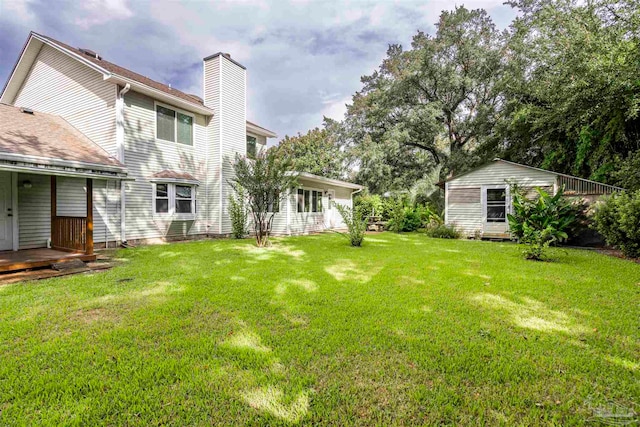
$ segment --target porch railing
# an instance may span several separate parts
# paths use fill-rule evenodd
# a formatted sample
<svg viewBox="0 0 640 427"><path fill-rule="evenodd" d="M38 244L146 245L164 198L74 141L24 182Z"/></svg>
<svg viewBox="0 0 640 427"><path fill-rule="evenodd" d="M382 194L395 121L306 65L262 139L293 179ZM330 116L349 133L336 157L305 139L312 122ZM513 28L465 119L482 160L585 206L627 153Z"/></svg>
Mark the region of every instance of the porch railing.
<svg viewBox="0 0 640 427"><path fill-rule="evenodd" d="M87 252L87 217L56 216L52 220L52 247L70 251Z"/></svg>

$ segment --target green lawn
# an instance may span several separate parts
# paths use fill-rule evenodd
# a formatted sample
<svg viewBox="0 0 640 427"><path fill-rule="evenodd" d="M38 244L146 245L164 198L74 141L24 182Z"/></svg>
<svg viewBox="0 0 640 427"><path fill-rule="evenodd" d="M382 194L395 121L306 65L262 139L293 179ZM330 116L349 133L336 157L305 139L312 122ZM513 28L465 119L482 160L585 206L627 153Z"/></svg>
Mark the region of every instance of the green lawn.
<svg viewBox="0 0 640 427"><path fill-rule="evenodd" d="M324 235L280 239L269 249L256 249L251 241L219 240L146 247L118 252L122 265L107 272L0 287L0 425L166 425L301 424L582 425L592 416L592 406L612 401L637 410L640 397L640 264L579 250L552 250L555 262L542 263L522 260L515 244L436 240L417 234L383 234L368 236L363 248L351 248L342 236Z"/></svg>

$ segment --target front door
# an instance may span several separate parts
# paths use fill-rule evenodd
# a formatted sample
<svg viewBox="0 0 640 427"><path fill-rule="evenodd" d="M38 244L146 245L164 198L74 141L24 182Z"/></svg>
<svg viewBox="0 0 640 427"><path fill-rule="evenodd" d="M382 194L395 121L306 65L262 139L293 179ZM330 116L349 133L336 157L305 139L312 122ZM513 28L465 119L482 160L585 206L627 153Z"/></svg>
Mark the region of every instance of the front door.
<svg viewBox="0 0 640 427"><path fill-rule="evenodd" d="M11 250L13 247L13 223L12 219L13 215L12 208L12 187L11 172L0 172L0 250Z"/></svg>
<svg viewBox="0 0 640 427"><path fill-rule="evenodd" d="M505 185L488 185L482 187L483 223L483 234L488 237L508 237L508 228L507 214L509 211L509 188Z"/></svg>

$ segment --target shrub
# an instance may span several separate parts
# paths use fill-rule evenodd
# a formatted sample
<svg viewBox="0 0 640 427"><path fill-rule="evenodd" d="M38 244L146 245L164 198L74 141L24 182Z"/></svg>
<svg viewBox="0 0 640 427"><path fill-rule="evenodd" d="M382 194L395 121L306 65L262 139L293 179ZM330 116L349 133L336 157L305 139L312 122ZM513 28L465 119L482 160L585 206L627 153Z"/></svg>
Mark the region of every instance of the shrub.
<svg viewBox="0 0 640 427"><path fill-rule="evenodd" d="M426 228L425 233L428 237L448 239L456 239L460 238L460 234L453 226L449 226L444 224L433 224Z"/></svg>
<svg viewBox="0 0 640 427"><path fill-rule="evenodd" d="M526 259L543 260L545 250L553 243L568 239L567 233L577 221L579 212L583 207L579 204L570 202L563 198L563 190L558 191L556 195L552 196L540 188L536 188L539 197L532 200L527 198L517 187L512 186L512 198L513 214L507 214L511 235L526 246L523 253Z"/></svg>
<svg viewBox="0 0 640 427"><path fill-rule="evenodd" d="M229 199L229 203L228 210L230 217L232 228L232 236L237 239L241 239L248 235L248 229L247 225L249 213L246 203L246 195L244 189L241 187L237 187L237 189Z"/></svg>
<svg viewBox="0 0 640 427"><path fill-rule="evenodd" d="M383 210L383 203L382 198L378 195L374 195L366 194L359 197L355 200L355 208L360 210L364 217L373 216L382 216Z"/></svg>
<svg viewBox="0 0 640 427"><path fill-rule="evenodd" d="M360 247L364 239L367 226L367 218L364 218L360 209L352 209L346 206L335 203L334 205L340 214L348 229L351 246Z"/></svg>
<svg viewBox="0 0 640 427"><path fill-rule="evenodd" d="M623 192L615 194L607 198L601 203L597 204L593 218L594 222L593 226L605 239L608 244L621 250L625 256L633 258L640 258L640 190L631 193Z"/></svg>
<svg viewBox="0 0 640 427"><path fill-rule="evenodd" d="M388 205L389 211L389 219L387 227L390 231L401 232L404 220L405 213L404 210L404 205L400 199L396 199Z"/></svg>

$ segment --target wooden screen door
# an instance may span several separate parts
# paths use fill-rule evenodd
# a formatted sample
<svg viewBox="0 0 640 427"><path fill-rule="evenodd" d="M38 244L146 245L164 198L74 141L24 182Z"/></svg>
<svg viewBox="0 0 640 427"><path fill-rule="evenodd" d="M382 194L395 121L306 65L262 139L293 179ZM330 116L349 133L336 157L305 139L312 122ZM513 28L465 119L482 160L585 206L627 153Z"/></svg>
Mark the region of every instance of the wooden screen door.
<svg viewBox="0 0 640 427"><path fill-rule="evenodd" d="M9 250L13 249L13 228L12 195L12 187L11 172L0 172L0 250Z"/></svg>

